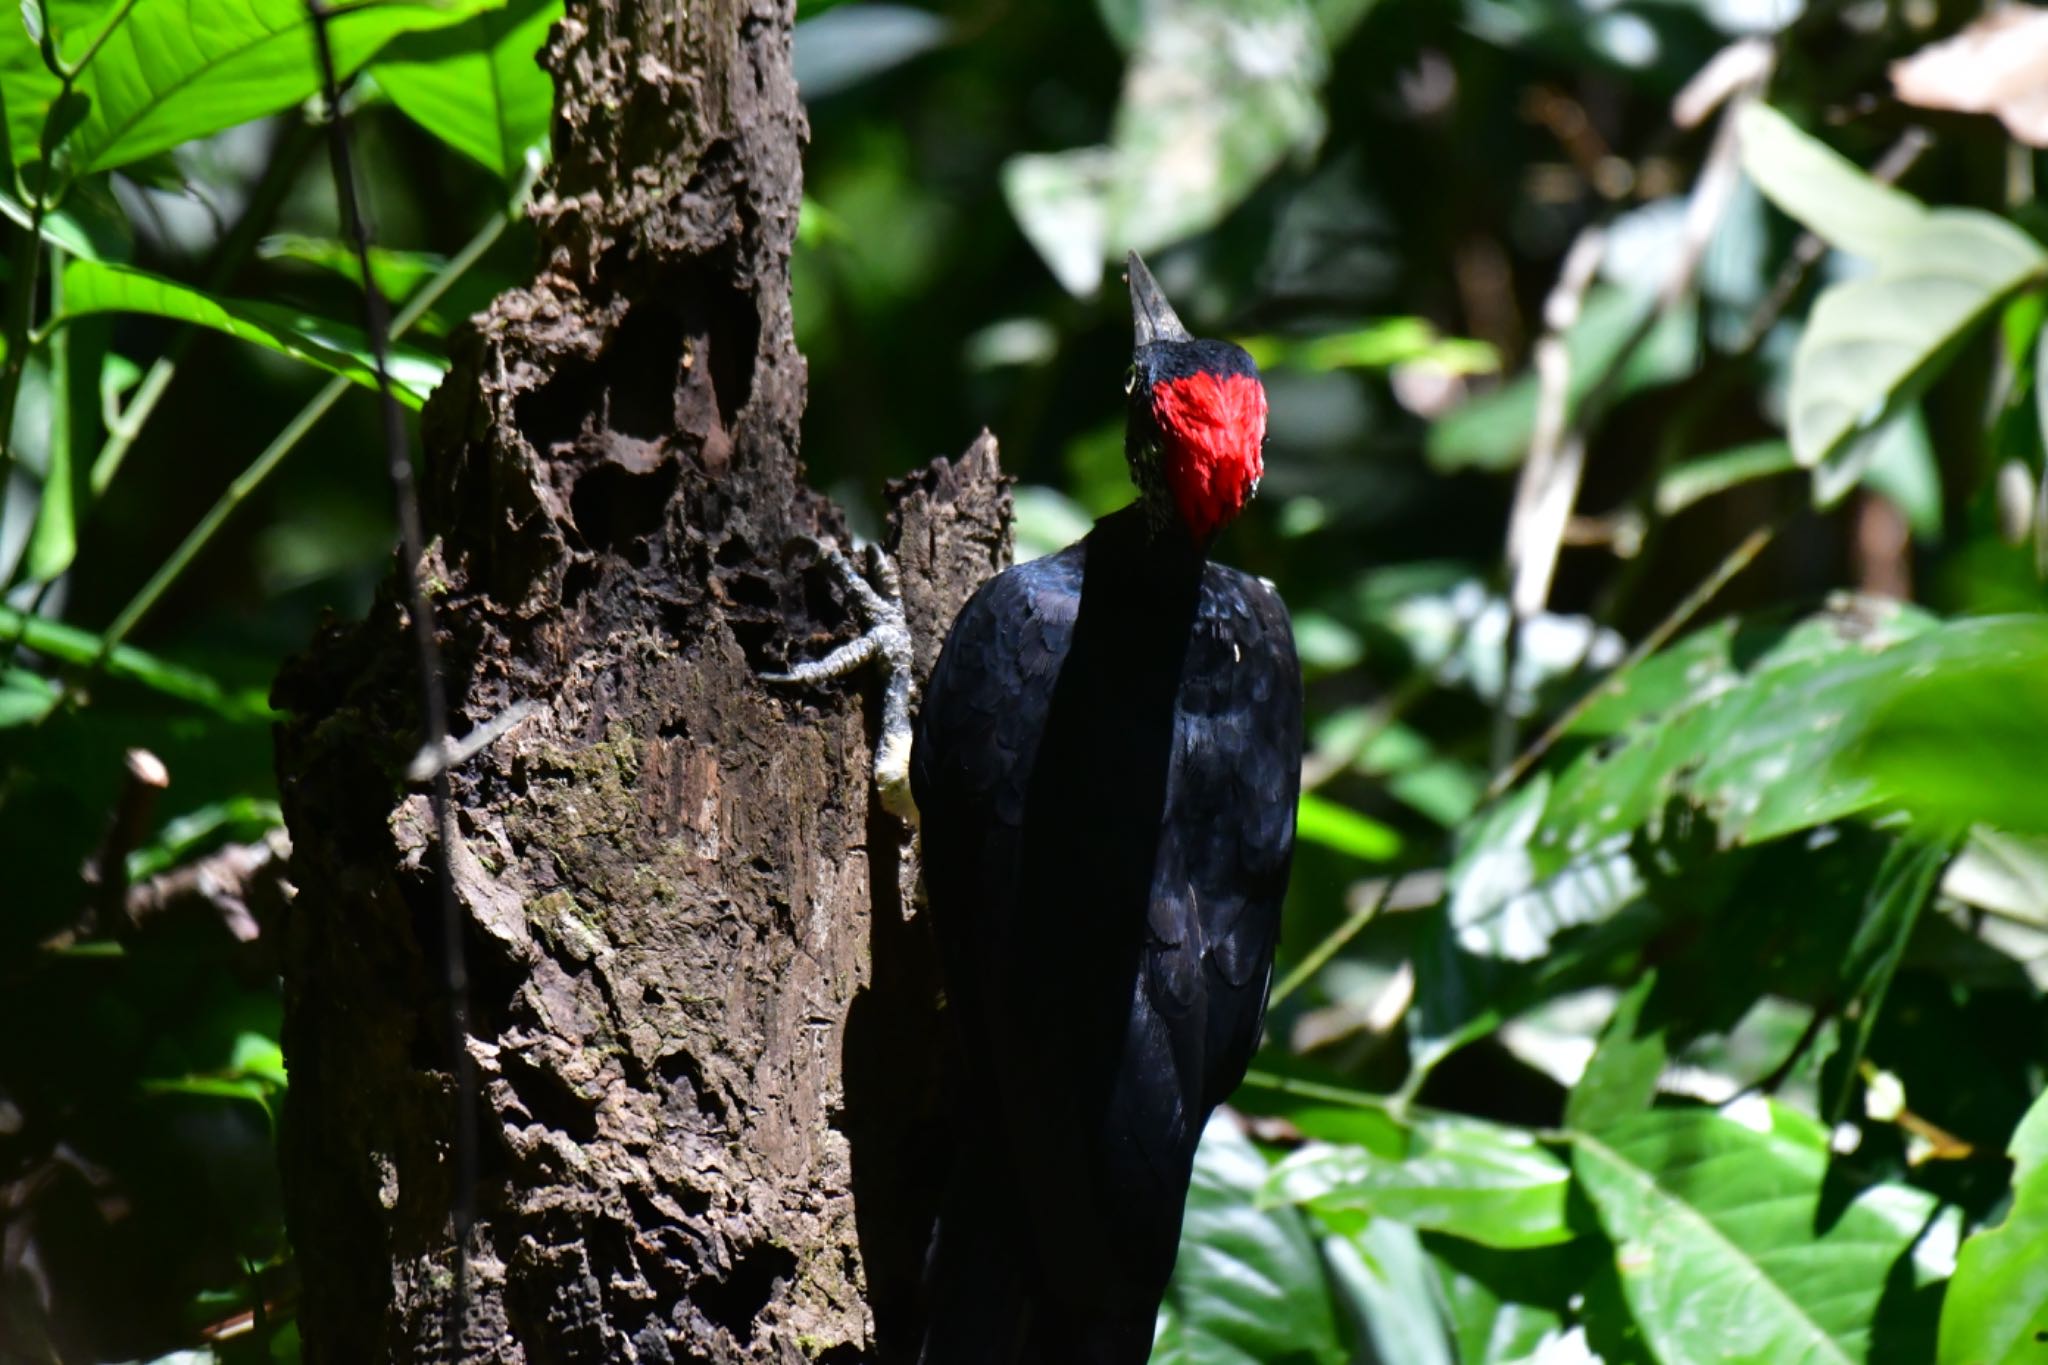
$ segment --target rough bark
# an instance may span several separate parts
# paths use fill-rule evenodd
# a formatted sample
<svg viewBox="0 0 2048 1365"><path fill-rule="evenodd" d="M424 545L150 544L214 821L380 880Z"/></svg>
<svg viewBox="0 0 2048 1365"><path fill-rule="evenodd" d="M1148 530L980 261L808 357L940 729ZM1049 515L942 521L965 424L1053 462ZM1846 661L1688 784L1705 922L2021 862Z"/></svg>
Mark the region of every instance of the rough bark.
<svg viewBox="0 0 2048 1365"><path fill-rule="evenodd" d="M476 319L425 419L428 557L457 735L528 699L541 708L456 773L455 881L466 940L481 1139L467 1359L497 1361L847 1361L878 1358L876 1337L912 1331L915 1261L932 1167L933 986L928 952L907 900L906 832L872 802L865 684L771 693L755 674L824 651L853 625L809 538L844 535L839 511L803 485L797 446L805 373L792 341L787 275L805 124L789 71L791 0L699 0L669 9L616 0L573 0L545 58L558 80L553 167L537 205L544 260L536 278ZM299 895L288 916L285 1042L293 1079L282 1142L308 1360L435 1360L451 1277L453 1080L442 1014L433 824L424 791L401 776L420 734L404 608L390 588L365 623L331 629L279 679L279 772ZM987 437L891 491L921 668L962 600L1007 557L1008 499Z"/></svg>

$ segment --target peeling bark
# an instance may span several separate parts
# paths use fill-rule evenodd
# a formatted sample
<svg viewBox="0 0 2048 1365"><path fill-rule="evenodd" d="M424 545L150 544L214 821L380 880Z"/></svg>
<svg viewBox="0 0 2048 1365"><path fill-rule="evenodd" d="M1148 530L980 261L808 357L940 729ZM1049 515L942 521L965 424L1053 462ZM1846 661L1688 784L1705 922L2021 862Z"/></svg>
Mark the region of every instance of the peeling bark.
<svg viewBox="0 0 2048 1365"><path fill-rule="evenodd" d="M787 280L805 125L789 71L790 0L698 0L673 9L573 0L545 59L558 79L554 163L536 209L544 256L537 278L476 318L425 418L428 555L456 735L529 698L542 707L454 774L459 844L449 851L466 935L481 1141L466 1358L482 1361L860 1361L914 1334L916 1266L942 1152L933 1124L935 972L910 903L906 832L872 801L866 683L771 694L754 675L826 649L853 624L809 538L845 535L839 510L803 485L797 446L805 373L792 341ZM433 825L424 791L402 777L419 735L406 614L389 586L366 622L330 629L279 678L279 774L299 894L286 919L286 1049L294 1078L281 1136L308 1361L437 1360L451 1277L453 1082L442 1018ZM959 604L1008 558L1008 498L986 435L956 462L940 462L892 489L893 518L922 672Z"/></svg>

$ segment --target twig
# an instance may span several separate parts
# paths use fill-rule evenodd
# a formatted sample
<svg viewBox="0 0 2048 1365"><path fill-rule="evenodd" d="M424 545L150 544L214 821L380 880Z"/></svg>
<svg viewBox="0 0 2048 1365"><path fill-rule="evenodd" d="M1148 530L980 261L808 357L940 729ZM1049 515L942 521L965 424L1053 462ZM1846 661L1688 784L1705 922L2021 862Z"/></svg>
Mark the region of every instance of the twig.
<svg viewBox="0 0 2048 1365"><path fill-rule="evenodd" d="M380 394L388 468L401 536L400 578L410 610L417 651L424 745L435 754L444 751L447 741L447 711L432 603L418 577L425 544L403 414L388 375L388 320L385 302L371 269L366 231L360 215L349 140L340 105L339 86L327 24L329 11L321 0L308 0L327 111L332 168L345 234L355 252L364 293L365 330ZM475 1079L468 1052L467 982L462 923L454 889L452 860L456 839L450 774L444 764L432 776L432 803L441 855L435 860L443 933L443 992L449 1060L455 1083L451 1217L453 1237L452 1295L444 1330L446 1356L451 1365L462 1362L469 1296L467 1243L473 1216L477 1140L474 1128Z"/></svg>
<svg viewBox="0 0 2048 1365"><path fill-rule="evenodd" d="M226 287L291 187L301 159L313 140L313 129L298 120L280 136L277 149L240 218L221 243L202 286L210 291ZM188 325L178 330L138 383L131 398L114 419L90 467L89 486L94 499L103 494L166 390L184 353L200 330Z"/></svg>
<svg viewBox="0 0 2048 1365"><path fill-rule="evenodd" d="M1568 731L1593 703L1683 628L1724 586L1752 562L1783 525L1775 521L1755 529L1643 639L1636 644L1605 680L1585 693L1554 720L1541 736L1489 785L1486 795L1490 801L1505 792Z"/></svg>
<svg viewBox="0 0 2048 1365"><path fill-rule="evenodd" d="M1746 355L1759 346L1814 267L1826 254L1827 244L1811 231L1801 233L1764 298L1754 308L1734 349L1735 355ZM1902 178L1933 143L1933 137L1924 129L1917 126L1907 128L1871 169L1872 178L1883 184L1891 184Z"/></svg>
<svg viewBox="0 0 2048 1365"><path fill-rule="evenodd" d="M159 795L169 784L169 772L159 757L144 748L130 748L125 755L123 781L106 834L82 871L83 879L94 888L95 920L98 929L124 934L131 926L126 916L127 856L147 831Z"/></svg>
<svg viewBox="0 0 2048 1365"><path fill-rule="evenodd" d="M516 704L460 739L445 736L439 750L423 745L408 766L407 777L409 781L422 782L462 765L542 708L537 701L527 700Z"/></svg>
<svg viewBox="0 0 2048 1365"><path fill-rule="evenodd" d="M1273 988L1268 1001L1268 1010L1274 1009L1310 979L1347 943L1375 919L1388 902L1397 880L1391 877L1384 880L1370 899L1363 900L1343 922L1312 949Z"/></svg>
<svg viewBox="0 0 2048 1365"><path fill-rule="evenodd" d="M347 378L335 377L321 388L235 480L166 560L120 612L105 632L103 650L110 651L126 637L203 549L226 520L275 469L337 401L353 386ZM481 258L509 225L512 209L500 208L456 255L408 301L391 323L391 337L402 336ZM511 201L515 206L526 197L524 183Z"/></svg>

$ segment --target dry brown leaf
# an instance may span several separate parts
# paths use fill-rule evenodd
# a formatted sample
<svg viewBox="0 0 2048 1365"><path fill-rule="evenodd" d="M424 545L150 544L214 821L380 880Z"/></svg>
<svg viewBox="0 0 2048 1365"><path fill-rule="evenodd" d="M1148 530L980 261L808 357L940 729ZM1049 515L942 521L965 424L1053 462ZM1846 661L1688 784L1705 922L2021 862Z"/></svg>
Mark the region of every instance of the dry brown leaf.
<svg viewBox="0 0 2048 1365"><path fill-rule="evenodd" d="M1995 114L2017 140L2035 147L2048 147L2048 7L2015 4L1985 16L1956 35L1892 65L1890 74L1898 99L1923 108Z"/></svg>

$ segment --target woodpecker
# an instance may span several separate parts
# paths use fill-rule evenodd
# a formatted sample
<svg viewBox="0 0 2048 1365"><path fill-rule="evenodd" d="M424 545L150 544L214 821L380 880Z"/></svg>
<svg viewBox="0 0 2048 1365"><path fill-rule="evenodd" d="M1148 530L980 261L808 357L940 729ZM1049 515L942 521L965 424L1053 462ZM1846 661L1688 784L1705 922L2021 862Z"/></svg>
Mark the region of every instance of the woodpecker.
<svg viewBox="0 0 2048 1365"><path fill-rule="evenodd" d="M1126 457L1139 496L1064 551L1010 569L981 587L952 624L915 721L908 780L920 821L924 889L939 947L955 1059L949 1085L956 1155L929 1257L922 1365L1135 1365L1146 1360L1176 1250L1195 1148L1209 1113L1237 1086L1258 1043L1293 844L1302 741L1300 672L1285 606L1270 584L1209 559L1212 543L1255 495L1262 472L1268 401L1252 357L1232 343L1192 338L1135 252L1127 260L1136 345L1128 378Z"/></svg>

